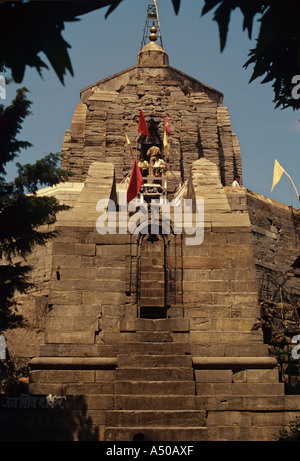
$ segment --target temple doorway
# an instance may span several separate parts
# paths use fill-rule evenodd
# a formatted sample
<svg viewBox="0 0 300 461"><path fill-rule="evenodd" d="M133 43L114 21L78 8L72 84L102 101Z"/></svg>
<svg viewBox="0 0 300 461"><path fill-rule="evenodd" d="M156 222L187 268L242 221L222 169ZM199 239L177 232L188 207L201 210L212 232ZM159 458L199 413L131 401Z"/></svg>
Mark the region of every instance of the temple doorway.
<svg viewBox="0 0 300 461"><path fill-rule="evenodd" d="M165 263L166 257L165 253L166 251L164 238L160 235L153 235L149 234L142 237L140 244L140 251L139 290L139 318L166 318L166 270Z"/></svg>

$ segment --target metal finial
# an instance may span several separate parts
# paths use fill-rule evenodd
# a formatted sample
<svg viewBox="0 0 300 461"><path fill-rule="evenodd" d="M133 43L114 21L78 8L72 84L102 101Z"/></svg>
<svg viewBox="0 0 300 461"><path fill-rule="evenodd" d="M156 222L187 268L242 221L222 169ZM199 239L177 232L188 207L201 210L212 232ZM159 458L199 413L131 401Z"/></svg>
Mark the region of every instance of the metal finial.
<svg viewBox="0 0 300 461"><path fill-rule="evenodd" d="M151 43L156 42L159 38L161 47L163 47L158 14L157 1L155 0L148 0L148 6L147 11L146 22L143 33L143 38L141 44L142 49L146 44L149 38Z"/></svg>

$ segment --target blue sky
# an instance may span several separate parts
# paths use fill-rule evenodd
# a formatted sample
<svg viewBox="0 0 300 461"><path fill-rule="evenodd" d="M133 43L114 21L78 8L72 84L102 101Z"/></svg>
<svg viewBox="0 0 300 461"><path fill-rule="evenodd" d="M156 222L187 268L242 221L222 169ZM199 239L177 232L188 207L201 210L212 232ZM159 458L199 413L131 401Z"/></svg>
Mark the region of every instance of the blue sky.
<svg viewBox="0 0 300 461"><path fill-rule="evenodd" d="M175 15L171 0L158 0L160 24L164 48L168 54L170 65L206 84L215 88L224 94L224 106L228 107L233 132L237 134L241 149L244 187L283 203L299 209L299 201L289 179L284 175L271 194L274 161L275 157L292 178L300 193L300 154L299 149L300 127L300 113L296 111L274 109L272 85L261 84L258 80L249 84L252 68L244 69L243 65L247 60L249 50L253 48L258 26L254 28L253 41L249 40L247 33L242 31L242 16L238 11L232 16L226 48L220 53L219 37L217 25L213 20L213 12L201 17L202 0L183 0L179 14ZM60 152L65 132L70 127L75 107L80 100L80 90L89 85L135 64L140 47L146 18L148 0L126 0L106 19L104 18L107 7L83 16L79 22L66 24L63 36L72 47L69 51L74 71L74 77L67 74L64 87L52 70L43 70L43 80L34 69L27 69L21 86L25 86L30 90L29 99L33 100L32 113L24 123L20 138L31 142L34 147L21 153L18 161L22 163L30 163L50 152ZM9 103L14 96L15 85L8 85L7 90L7 100L1 102ZM14 166L7 168L10 178L14 173Z"/></svg>

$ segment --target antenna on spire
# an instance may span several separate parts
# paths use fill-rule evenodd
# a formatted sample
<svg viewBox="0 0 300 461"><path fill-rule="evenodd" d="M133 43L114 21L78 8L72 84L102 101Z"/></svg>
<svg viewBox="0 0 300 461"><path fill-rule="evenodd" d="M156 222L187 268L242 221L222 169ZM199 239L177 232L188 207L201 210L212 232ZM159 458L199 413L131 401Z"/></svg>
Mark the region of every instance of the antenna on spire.
<svg viewBox="0 0 300 461"><path fill-rule="evenodd" d="M148 0L148 4L146 21L143 33L143 38L141 44L141 48L145 47L148 37L151 42L156 42L159 38L161 47L163 48L162 39L160 29L160 24L159 20L157 4L157 0Z"/></svg>

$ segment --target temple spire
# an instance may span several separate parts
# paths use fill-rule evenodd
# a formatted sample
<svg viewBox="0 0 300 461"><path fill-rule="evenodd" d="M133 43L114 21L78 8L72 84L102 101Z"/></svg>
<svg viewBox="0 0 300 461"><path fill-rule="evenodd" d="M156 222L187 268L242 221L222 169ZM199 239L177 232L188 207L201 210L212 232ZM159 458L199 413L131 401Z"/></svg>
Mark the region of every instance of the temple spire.
<svg viewBox="0 0 300 461"><path fill-rule="evenodd" d="M148 0L148 5L147 12L146 21L143 33L143 38L141 44L141 50L147 43L148 38L152 43L157 41L159 39L161 47L163 48L161 33L160 28L159 16L158 15L157 0Z"/></svg>

